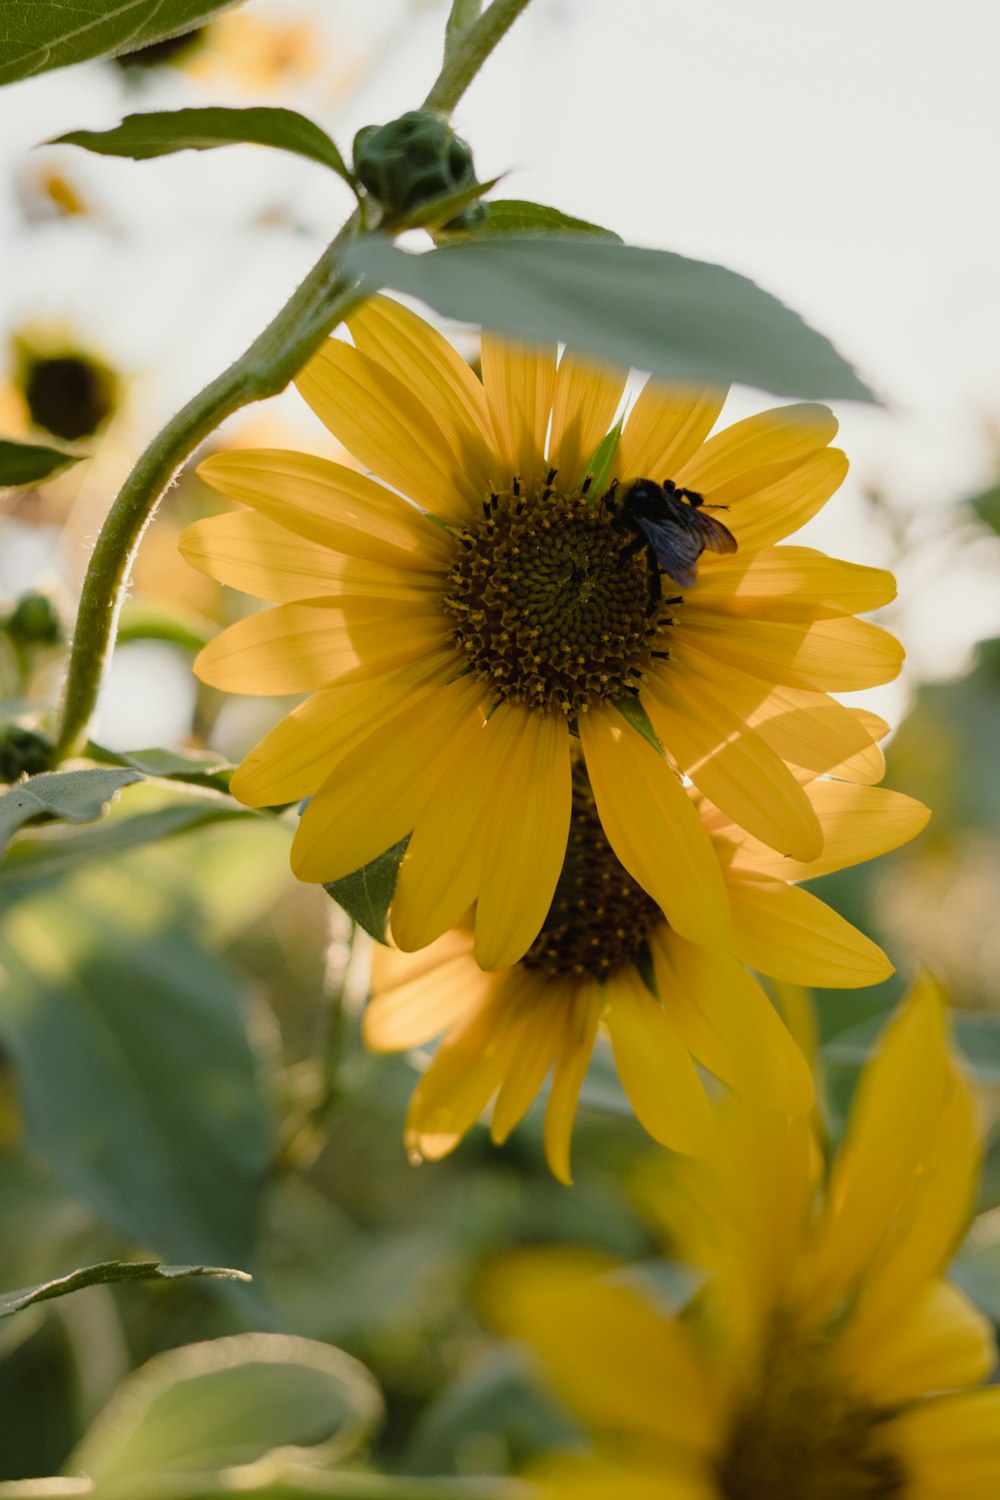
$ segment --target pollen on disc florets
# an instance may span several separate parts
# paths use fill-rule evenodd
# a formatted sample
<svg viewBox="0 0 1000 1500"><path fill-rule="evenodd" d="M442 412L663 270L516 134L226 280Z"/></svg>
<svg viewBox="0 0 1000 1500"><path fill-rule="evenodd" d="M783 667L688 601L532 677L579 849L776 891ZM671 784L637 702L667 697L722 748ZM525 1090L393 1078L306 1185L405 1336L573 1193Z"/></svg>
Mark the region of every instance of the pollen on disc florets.
<svg viewBox="0 0 1000 1500"><path fill-rule="evenodd" d="M893 1500L907 1492L907 1477L901 1460L884 1439L884 1424L888 1415L847 1393L829 1369L829 1352L821 1347L808 1347L779 1333L772 1341L757 1393L738 1420L718 1469L719 1492L728 1500L862 1500Z"/></svg>
<svg viewBox="0 0 1000 1500"><path fill-rule="evenodd" d="M584 769L579 763L574 769L572 814L566 854L551 906L540 933L521 961L528 968L543 970L552 977L592 977L601 980L642 957L651 930L665 920L658 906L624 869L606 839Z"/></svg>
<svg viewBox="0 0 1000 1500"><path fill-rule="evenodd" d="M443 606L455 621L454 641L472 670L495 690L498 699L573 717L600 702L634 692L653 655L666 655L664 636L671 620L651 591L648 564L642 555L630 551L605 508L592 502L579 490L567 493L554 490L551 481L535 494L523 492L519 483L485 500L483 519L459 533L455 559L448 574Z"/></svg>

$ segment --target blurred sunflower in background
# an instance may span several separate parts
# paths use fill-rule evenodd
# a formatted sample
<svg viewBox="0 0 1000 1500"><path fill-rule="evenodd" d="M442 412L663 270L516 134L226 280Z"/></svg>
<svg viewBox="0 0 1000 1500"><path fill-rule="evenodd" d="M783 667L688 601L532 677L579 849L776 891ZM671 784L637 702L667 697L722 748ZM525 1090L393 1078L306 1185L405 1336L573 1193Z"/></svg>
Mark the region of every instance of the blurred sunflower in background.
<svg viewBox="0 0 1000 1500"><path fill-rule="evenodd" d="M743 964L790 983L851 988L880 982L893 971L881 949L816 897L787 883L798 875L827 873L871 858L914 837L929 817L922 804L895 792L833 780L814 781L805 789L825 831L826 852L815 865L781 871L782 861L692 797L712 840L734 917L728 945L696 945L671 928L661 909L626 872L603 833L581 760L574 767L573 808L566 856L549 913L537 938L517 965L500 973L484 973L474 961L472 922L456 928L418 954L377 948L373 959L372 998L364 1014L363 1037L373 1050L391 1051L421 1046L443 1032L445 1037L411 1099L405 1143L417 1156L437 1159L453 1149L493 1098L492 1137L502 1143L530 1107L551 1069L553 1078L545 1115L545 1151L551 1169L562 1182L570 1181L569 1150L577 1099L601 1026L610 1038L618 1073L635 1114L651 1136L677 1151L699 1153L711 1140L714 1118L696 1061L748 1100L767 1108L801 1115L811 1109L814 1094L807 1065L767 996ZM392 921L394 934L405 927L406 863L404 858Z"/></svg>
<svg viewBox="0 0 1000 1500"><path fill-rule="evenodd" d="M11 380L0 394L0 410L5 431L18 433L33 429L70 442L86 441L98 435L113 417L122 398L121 380L112 367L94 351L88 348L68 323L36 323L17 328L10 337Z"/></svg>
<svg viewBox="0 0 1000 1500"><path fill-rule="evenodd" d="M594 1257L557 1252L528 1252L500 1270L492 1284L496 1322L534 1348L554 1389L594 1434L593 1454L553 1457L536 1477L541 1492L559 1500L778 1500L992 1500L1000 1485L1000 1388L976 1389L995 1365L992 1327L942 1275L971 1213L979 1160L973 1105L967 1084L949 1056L943 998L927 980L918 983L883 1032L882 1045L862 1074L842 1148L826 1170L806 1118L766 1114L736 1100L720 1111L715 1143L705 1160L658 1164L646 1191L673 1253L705 1275L704 1287L680 1314L672 1314L639 1276Z"/></svg>
<svg viewBox="0 0 1000 1500"><path fill-rule="evenodd" d="M521 957L540 933L563 865L571 816L573 746L581 745L598 817L616 857L685 940L724 941L730 924L726 888L711 838L685 785L686 780L743 831L783 856L808 863L823 852L823 826L802 782L876 748L867 723L828 695L889 681L903 657L895 638L854 616L893 597L891 574L775 543L816 513L841 483L848 463L830 444L838 424L825 406L782 406L713 433L726 393L645 385L615 442L627 373L548 348L526 348L483 334L481 384L449 342L410 310L376 297L347 321L354 344L332 339L298 377L299 390L335 436L385 483L296 452L266 451L211 457L199 471L208 484L252 509L197 523L181 541L188 560L214 578L277 603L223 631L199 657L196 670L207 684L238 694L312 693L248 756L233 778L234 795L256 807L309 798L292 850L293 870L305 881L332 882L359 869L409 835L407 947L433 942L475 904L475 959L486 969L503 969ZM735 554L702 554L695 578L678 593L624 533L611 485L643 475L724 509Z"/></svg>

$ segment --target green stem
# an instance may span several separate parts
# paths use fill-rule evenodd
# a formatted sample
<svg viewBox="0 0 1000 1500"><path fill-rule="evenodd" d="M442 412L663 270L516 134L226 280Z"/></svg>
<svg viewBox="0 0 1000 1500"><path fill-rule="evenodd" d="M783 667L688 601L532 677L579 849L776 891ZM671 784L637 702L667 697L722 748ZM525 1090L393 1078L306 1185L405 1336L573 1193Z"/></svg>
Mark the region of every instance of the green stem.
<svg viewBox="0 0 1000 1500"><path fill-rule="evenodd" d="M527 7L529 0L494 0L486 12L457 36L450 30L444 63L438 78L425 99L423 107L448 114L454 109L478 71L514 22Z"/></svg>

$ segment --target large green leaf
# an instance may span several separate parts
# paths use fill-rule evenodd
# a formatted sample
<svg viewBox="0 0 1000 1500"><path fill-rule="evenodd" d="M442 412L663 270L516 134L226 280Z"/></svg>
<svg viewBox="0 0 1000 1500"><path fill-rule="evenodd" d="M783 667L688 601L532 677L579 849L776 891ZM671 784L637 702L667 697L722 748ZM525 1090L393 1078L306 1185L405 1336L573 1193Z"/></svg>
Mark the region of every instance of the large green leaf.
<svg viewBox="0 0 1000 1500"><path fill-rule="evenodd" d="M270 1131L245 1020L246 997L242 982L226 962L204 950L170 896L105 866L76 878L67 890L33 896L6 912L0 946L0 1037L16 1071L28 1144L105 1225L170 1261L251 1267L260 1197L269 1155Z"/></svg>
<svg viewBox="0 0 1000 1500"><path fill-rule="evenodd" d="M382 1400L376 1384L363 1365L330 1345L286 1335L249 1333L175 1349L158 1356L126 1381L66 1465L71 1472L84 1472L93 1479L98 1493L126 1491L155 1476L205 1475L253 1462L280 1448L284 1465L299 1461L329 1467L363 1444L382 1416Z"/></svg>
<svg viewBox="0 0 1000 1500"><path fill-rule="evenodd" d="M14 835L24 824L39 818L52 818L75 822L93 822L105 812L113 797L123 786L143 780L142 775L134 768L108 770L84 770L60 773L42 773L17 784L0 798L0 852L4 849Z"/></svg>
<svg viewBox="0 0 1000 1500"><path fill-rule="evenodd" d="M870 390L828 341L776 298L745 277L723 267L668 252L608 243L582 234L478 237L418 255L403 251L381 236L363 236L347 253L349 264L364 277L372 292L385 285L424 300L441 313L529 341L563 340L575 349L670 380L701 383L739 382L786 396L875 400Z"/></svg>
<svg viewBox="0 0 1000 1500"><path fill-rule="evenodd" d="M349 182L352 178L335 144L323 129L298 112L286 108L261 106L236 108L210 107L128 114L119 125L105 131L76 130L55 138L50 144L74 144L97 154L143 160L171 154L187 149L208 150L231 144L258 144L285 150L325 165Z"/></svg>
<svg viewBox="0 0 1000 1500"><path fill-rule="evenodd" d="M70 453L47 445L23 443L9 439L0 439L0 488L35 485L55 475L70 466L80 461L83 455Z"/></svg>
<svg viewBox="0 0 1000 1500"><path fill-rule="evenodd" d="M135 1281L170 1281L201 1277L218 1277L241 1280L250 1280L246 1273L234 1269L202 1266L170 1266L154 1261L109 1261L78 1269L66 1275L29 1287L0 1294L0 1318L7 1317L30 1306L92 1286Z"/></svg>
<svg viewBox="0 0 1000 1500"><path fill-rule="evenodd" d="M0 85L43 72L98 57L110 57L145 46L196 27L221 10L227 9L235 0L73 0L72 5L45 3L40 0L0 0Z"/></svg>
<svg viewBox="0 0 1000 1500"><path fill-rule="evenodd" d="M384 942L389 909L394 895L400 867L408 842L407 838L363 868L340 880L323 886L329 895L367 932L380 942Z"/></svg>

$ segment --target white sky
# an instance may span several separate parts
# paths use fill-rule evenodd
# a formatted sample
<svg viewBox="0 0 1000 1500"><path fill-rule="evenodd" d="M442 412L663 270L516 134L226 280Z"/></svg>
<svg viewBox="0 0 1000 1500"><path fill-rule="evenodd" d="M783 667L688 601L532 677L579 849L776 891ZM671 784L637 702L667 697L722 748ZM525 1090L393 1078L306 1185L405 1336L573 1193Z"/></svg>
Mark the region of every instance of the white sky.
<svg viewBox="0 0 1000 1500"><path fill-rule="evenodd" d="M825 7L787 0L535 0L459 107L455 123L475 148L480 177L508 171L501 195L536 198L617 229L627 240L720 261L754 277L828 333L887 399L891 412L839 407L853 475L812 532L817 543L857 560L890 561L892 552L861 499L864 482L878 482L902 513L916 516L916 547L899 567L902 607L893 623L911 650L911 671L933 676L961 670L975 638L1000 631L1000 544L960 545L943 522L943 504L991 479L993 457L987 424L1000 425L1000 214L996 167L1000 148L1000 4L995 0L841 0ZM0 330L29 316L68 315L140 380L132 424L136 443L248 341L280 303L348 209L347 191L320 167L249 148L138 164L52 151L104 208L106 225L60 224L24 229L12 185L34 143L68 128L109 126L126 110L210 103L287 102L321 120L347 152L354 129L416 105L436 72L445 0L250 0L249 10L284 18L308 12L325 28L338 76L321 75L289 98L224 96L171 71L128 100L111 70L86 65L0 91ZM278 206L301 228L246 231L257 211ZM738 393L737 411L761 404L757 394ZM367 79L344 96L343 78ZM898 714L899 695L880 704Z"/></svg>

